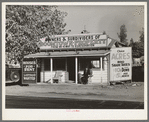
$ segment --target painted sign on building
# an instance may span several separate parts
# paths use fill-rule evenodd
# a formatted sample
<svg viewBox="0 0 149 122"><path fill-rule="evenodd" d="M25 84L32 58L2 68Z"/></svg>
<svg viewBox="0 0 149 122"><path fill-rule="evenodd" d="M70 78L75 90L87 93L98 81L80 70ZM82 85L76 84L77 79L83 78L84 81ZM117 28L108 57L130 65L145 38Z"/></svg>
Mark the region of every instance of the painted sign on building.
<svg viewBox="0 0 149 122"><path fill-rule="evenodd" d="M64 35L59 36L55 36L47 38L43 41L41 41L38 43L39 47L46 46L44 47L55 48L72 48L87 47L92 47L103 46L107 46L107 37L106 35L96 34L88 34L84 35L76 35L62 36Z"/></svg>
<svg viewBox="0 0 149 122"><path fill-rule="evenodd" d="M37 79L37 66L36 59L31 58L27 58L23 60L22 65L22 83L25 83L23 84L28 83L36 83Z"/></svg>
<svg viewBox="0 0 149 122"><path fill-rule="evenodd" d="M132 76L132 51L131 47L125 47L121 48L117 48L111 49L110 58L110 81L120 81L131 80Z"/></svg>

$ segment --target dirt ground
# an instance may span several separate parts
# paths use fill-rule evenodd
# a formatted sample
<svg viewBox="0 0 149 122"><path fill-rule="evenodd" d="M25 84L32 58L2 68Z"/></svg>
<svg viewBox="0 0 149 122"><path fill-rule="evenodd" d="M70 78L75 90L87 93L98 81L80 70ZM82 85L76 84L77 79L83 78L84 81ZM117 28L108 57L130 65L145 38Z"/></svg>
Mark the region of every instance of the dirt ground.
<svg viewBox="0 0 149 122"><path fill-rule="evenodd" d="M88 85L70 83L60 84L47 84L49 83L41 84L30 84L29 86L11 85L6 84L8 85L5 88L5 95L24 96L44 97L53 97L64 98L83 99L89 99L106 100L110 100L129 101L135 101L144 102L144 83L142 82L131 82L133 83L119 84L107 86L103 86L98 84L86 84Z"/></svg>

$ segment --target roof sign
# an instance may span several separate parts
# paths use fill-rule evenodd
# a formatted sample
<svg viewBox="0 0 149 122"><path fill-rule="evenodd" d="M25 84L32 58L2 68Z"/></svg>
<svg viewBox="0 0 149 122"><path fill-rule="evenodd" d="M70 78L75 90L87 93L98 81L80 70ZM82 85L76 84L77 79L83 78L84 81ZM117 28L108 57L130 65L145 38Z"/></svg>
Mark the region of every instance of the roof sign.
<svg viewBox="0 0 149 122"><path fill-rule="evenodd" d="M65 35L60 36L50 37L42 41L41 41L38 43L39 47L44 48L44 47L48 48L46 47L53 48L71 48L86 47L94 47L107 46L107 39L106 35L96 34L81 34L83 35L67 36L63 36Z"/></svg>

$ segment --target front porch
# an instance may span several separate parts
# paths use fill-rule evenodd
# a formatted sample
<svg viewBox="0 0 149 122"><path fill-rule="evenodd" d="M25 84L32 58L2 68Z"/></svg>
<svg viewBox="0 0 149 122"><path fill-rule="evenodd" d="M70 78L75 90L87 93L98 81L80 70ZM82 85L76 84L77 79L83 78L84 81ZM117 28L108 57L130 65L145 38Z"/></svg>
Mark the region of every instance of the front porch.
<svg viewBox="0 0 149 122"><path fill-rule="evenodd" d="M88 78L90 79L89 84L92 83L104 84L108 84L109 80L109 74L108 69L109 65L108 58L109 56L107 55L105 56L100 56L96 57L98 56L86 57L71 57L53 58L44 58L40 60L42 60L41 63L40 80L37 82L44 83L49 83L47 82L53 83L53 79L55 76L57 72L61 72L62 77L60 79L59 83L70 83L68 82L76 83L76 84L80 83L81 77L83 75L85 67L88 65L90 65L93 67L91 68L93 75L92 73L92 77Z"/></svg>

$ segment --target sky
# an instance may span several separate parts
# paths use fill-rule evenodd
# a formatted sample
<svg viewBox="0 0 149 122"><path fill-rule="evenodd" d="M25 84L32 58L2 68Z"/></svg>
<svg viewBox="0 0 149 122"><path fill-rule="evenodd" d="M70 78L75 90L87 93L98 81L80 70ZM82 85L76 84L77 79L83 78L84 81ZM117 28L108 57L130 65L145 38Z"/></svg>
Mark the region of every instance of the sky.
<svg viewBox="0 0 149 122"><path fill-rule="evenodd" d="M111 38L119 40L117 33L121 32L120 31L120 26L124 24L127 30L127 38L129 42L132 37L134 41L140 40L139 39L139 35L140 37L139 31L141 31L144 26L144 8L143 6L133 5L127 5L123 6L118 5L112 6L104 5L106 6L100 5L69 5L65 6L58 6L58 9L62 11L66 12L69 14L65 17L64 21L67 24L65 29L67 30L71 30L72 31L68 34L80 34L83 29L84 31L84 28L91 33L101 33L106 30L106 34L110 36Z"/></svg>

